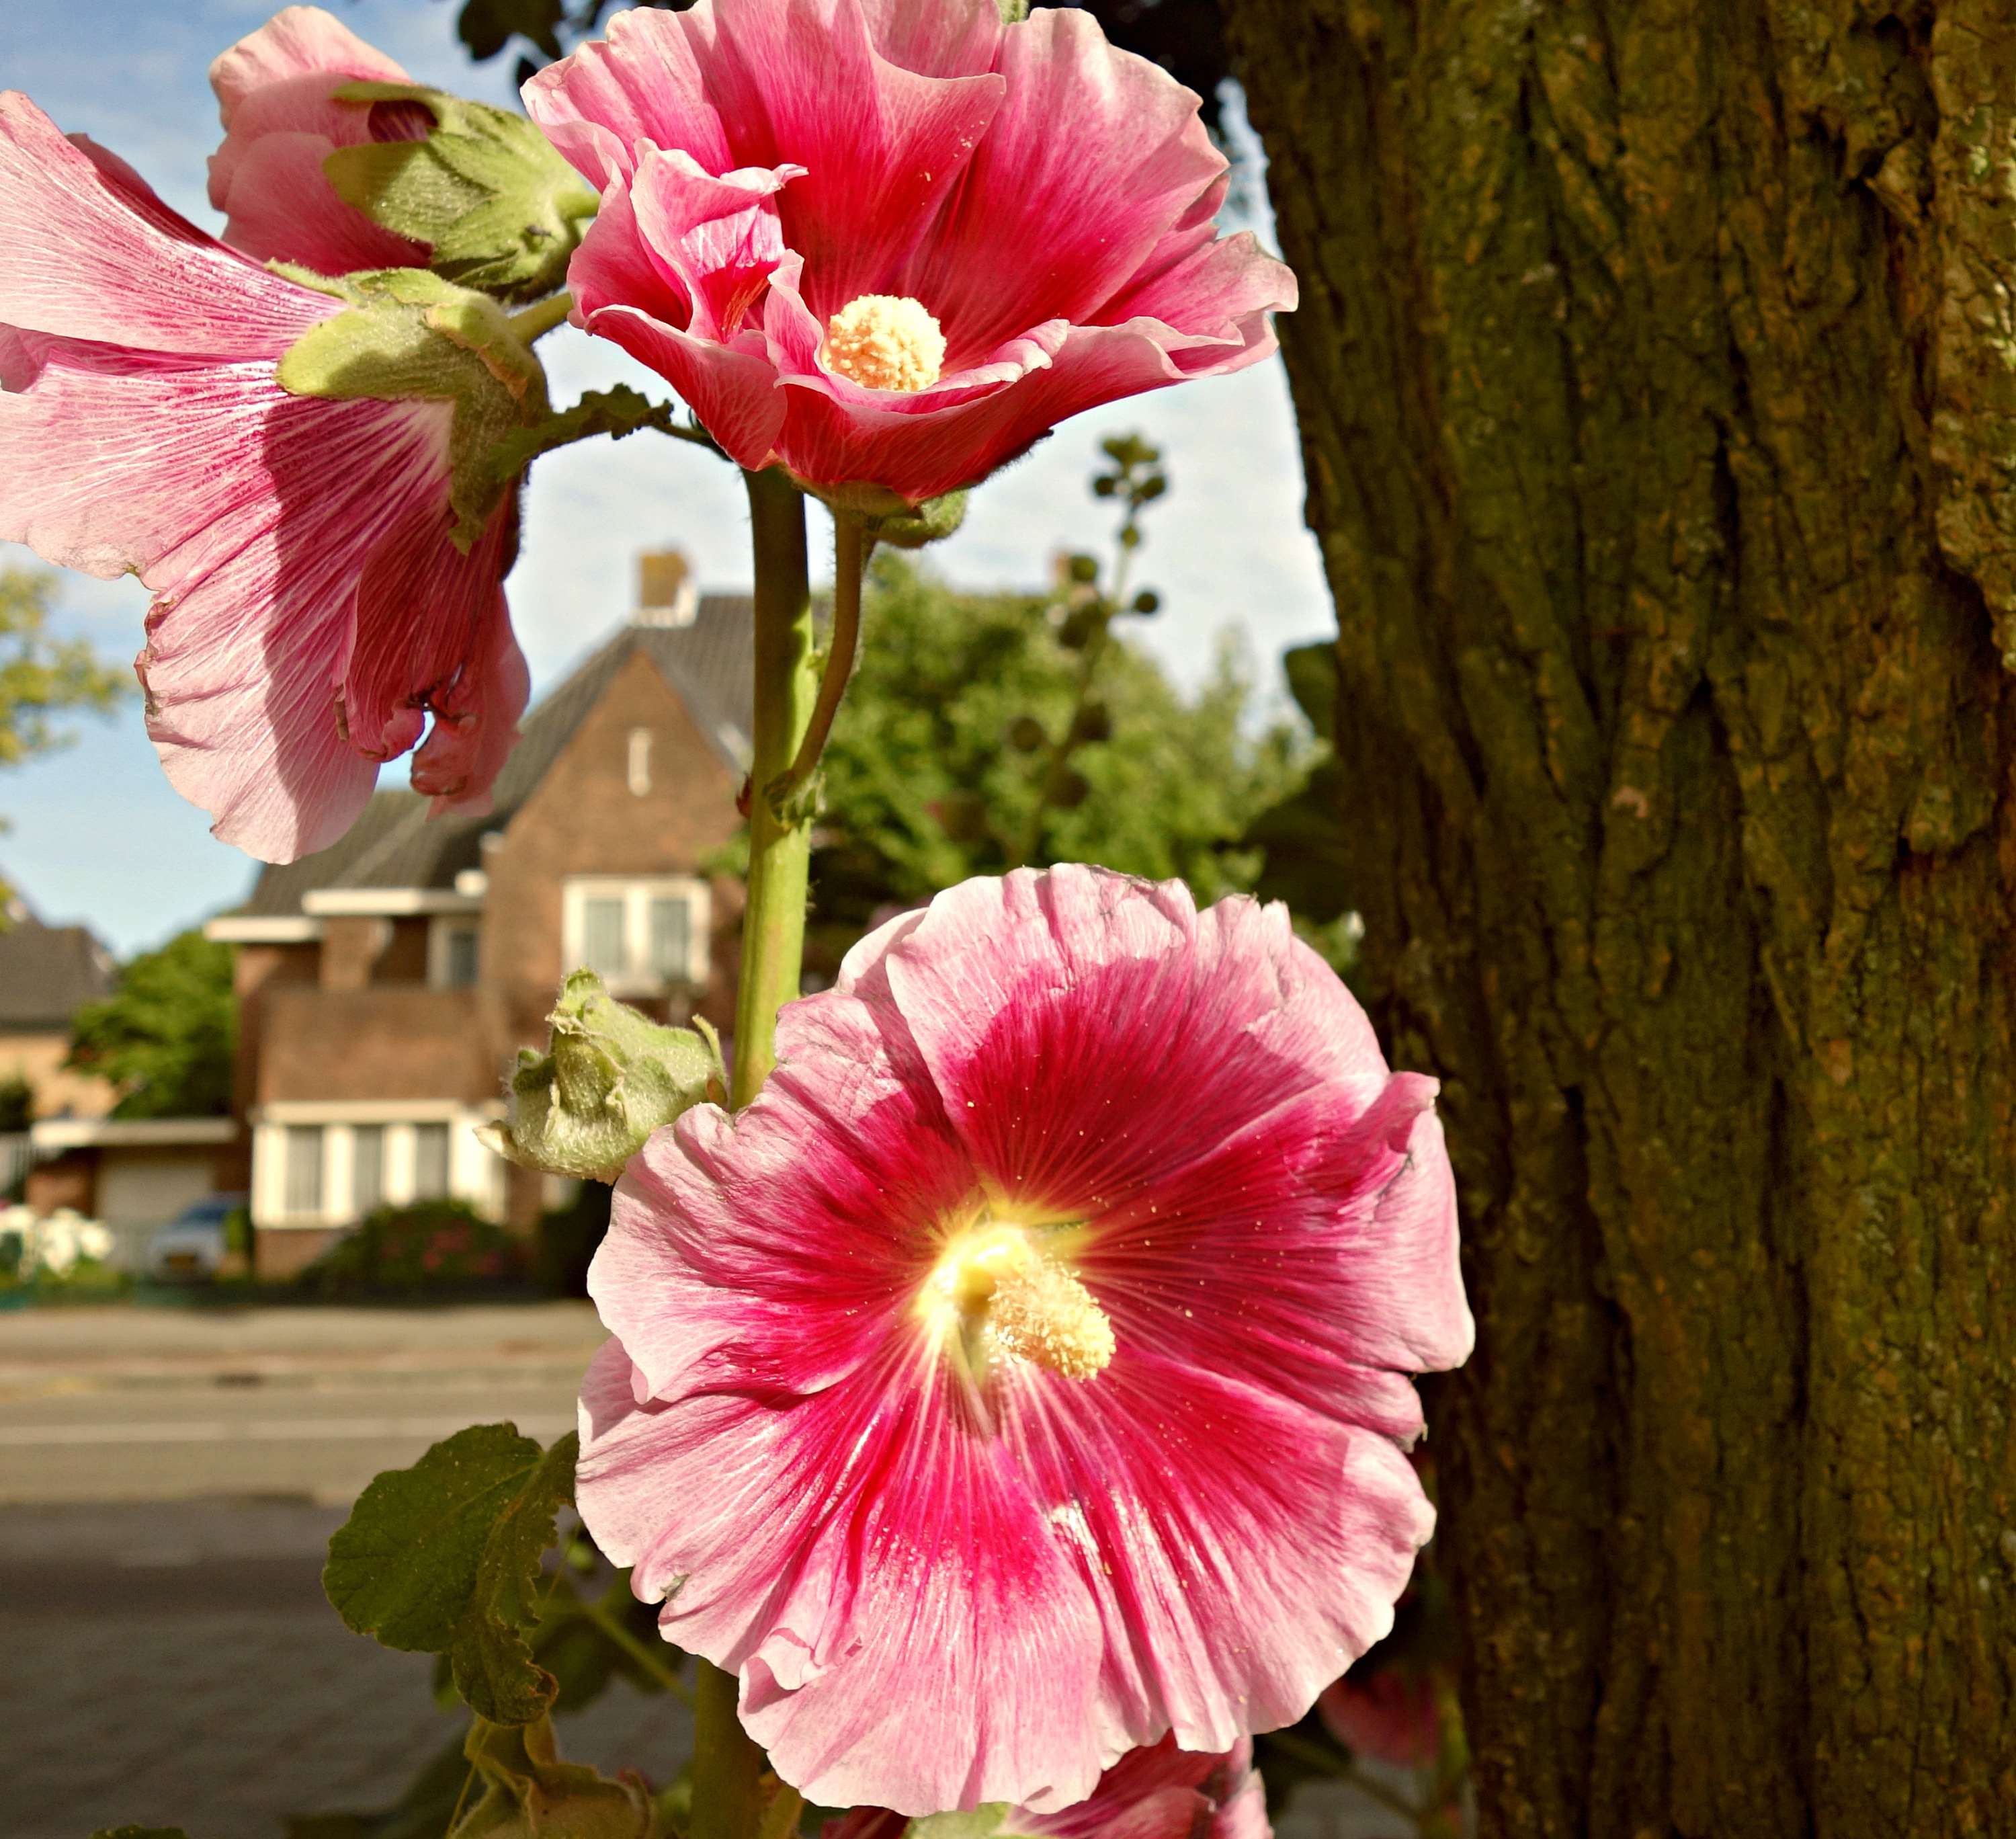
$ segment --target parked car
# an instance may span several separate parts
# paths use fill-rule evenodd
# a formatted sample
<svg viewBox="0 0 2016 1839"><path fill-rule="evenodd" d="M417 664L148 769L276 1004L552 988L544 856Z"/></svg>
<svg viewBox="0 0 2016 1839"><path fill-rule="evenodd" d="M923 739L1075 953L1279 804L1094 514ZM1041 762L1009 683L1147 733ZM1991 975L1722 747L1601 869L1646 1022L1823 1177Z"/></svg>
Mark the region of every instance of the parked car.
<svg viewBox="0 0 2016 1839"><path fill-rule="evenodd" d="M158 1230L149 1242L147 1258L148 1275L159 1280L201 1279L216 1276L229 1250L229 1223L232 1215L246 1208L249 1197L242 1192L210 1195L189 1205L170 1223Z"/></svg>

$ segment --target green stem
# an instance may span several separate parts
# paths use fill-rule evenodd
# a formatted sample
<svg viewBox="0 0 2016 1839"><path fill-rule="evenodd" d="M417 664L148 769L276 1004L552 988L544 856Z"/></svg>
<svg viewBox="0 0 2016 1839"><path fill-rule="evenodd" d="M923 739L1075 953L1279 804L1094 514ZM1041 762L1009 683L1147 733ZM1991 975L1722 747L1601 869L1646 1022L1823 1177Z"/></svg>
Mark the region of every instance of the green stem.
<svg viewBox="0 0 2016 1839"><path fill-rule="evenodd" d="M745 474L751 511L755 561L754 730L751 785L763 788L787 770L807 730L814 698L811 663L813 640L803 497L779 470ZM765 796L751 799L751 854L737 1005L730 1102L737 1109L753 1098L773 1063L777 1009L798 993L807 893L811 827L808 818L783 812Z"/></svg>
<svg viewBox="0 0 2016 1839"><path fill-rule="evenodd" d="M811 662L813 638L803 497L779 470L744 473L751 508L754 561L754 671L751 786L762 788L789 768L808 725L814 697ZM810 819L782 813L765 795L751 799L751 844L730 1097L737 1109L752 1099L774 1063L776 1011L797 993L804 936L810 842ZM691 1839L755 1839L760 1821L759 1784L766 1759L739 1722L735 1677L697 1657L693 1695L695 1732Z"/></svg>
<svg viewBox="0 0 2016 1839"><path fill-rule="evenodd" d="M605 1600L581 1603L579 1611L653 1679L691 1707L694 1695L689 1685L650 1646L639 1640L623 1622L621 1610L611 1608Z"/></svg>
<svg viewBox="0 0 2016 1839"><path fill-rule="evenodd" d="M512 332L524 343L529 345L538 337L567 321L574 304L571 292L563 290L509 317Z"/></svg>
<svg viewBox="0 0 2016 1839"><path fill-rule="evenodd" d="M812 716L788 770L768 785L768 797L779 806L810 779L819 763L848 681L858 645L863 579L869 546L865 520L856 514L834 512L836 561L833 622Z"/></svg>

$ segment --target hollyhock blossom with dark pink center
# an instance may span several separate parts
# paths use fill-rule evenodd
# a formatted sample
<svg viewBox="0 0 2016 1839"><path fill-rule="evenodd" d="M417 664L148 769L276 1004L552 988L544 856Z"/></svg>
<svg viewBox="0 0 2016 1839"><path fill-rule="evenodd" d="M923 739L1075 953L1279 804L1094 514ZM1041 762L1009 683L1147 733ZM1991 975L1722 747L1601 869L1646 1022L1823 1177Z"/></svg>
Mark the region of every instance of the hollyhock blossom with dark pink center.
<svg viewBox="0 0 2016 1839"><path fill-rule="evenodd" d="M1276 349L1267 315L1295 304L1294 278L1247 236L1215 236L1226 167L1202 127L1197 97L1150 63L1111 47L1088 13L1049 9L1004 27L993 0L703 0L682 14L640 9L616 16L607 37L535 76L524 92L532 116L604 199L600 215L571 265L577 320L665 375L733 457L750 468L776 461L828 493L893 494L912 503L979 480L1071 414L1132 394L1251 365Z"/></svg>
<svg viewBox="0 0 2016 1839"><path fill-rule="evenodd" d="M854 948L833 990L786 1007L776 1072L739 1115L704 1105L650 1139L625 1174L589 1285L612 1336L585 1382L577 1502L599 1545L662 1610L665 1636L740 1675L742 1718L781 1775L816 1801L920 1814L999 1801L1054 1812L1091 1795L1103 1769L1169 1732L1184 1749L1223 1754L1245 1734L1290 1723L1388 1628L1433 1513L1402 1450L1422 1427L1411 1374L1459 1364L1473 1332L1458 1273L1453 1185L1427 1078L1389 1070L1359 1006L1276 907L1230 899L1200 914L1183 887L1071 867L970 882L891 921Z"/></svg>
<svg viewBox="0 0 2016 1839"><path fill-rule="evenodd" d="M1002 1839L1273 1839L1262 1783L1251 1765L1251 1743L1244 1740L1222 1755L1182 1751L1166 1737L1161 1743L1133 1751L1103 1774L1091 1797L1074 1806L1049 1814L1023 1808L1009 1808L999 1830ZM821 1839L902 1839L906 1817L883 1809L863 1808L826 1824Z"/></svg>
<svg viewBox="0 0 2016 1839"><path fill-rule="evenodd" d="M508 493L466 555L450 539L450 406L440 401L335 400L290 395L275 380L276 364L297 339L344 308L344 302L283 278L217 242L169 210L121 160L67 139L27 98L0 93L0 223L9 253L0 265L0 538L25 543L47 561L108 578L135 572L154 593L138 669L146 692L148 729L176 789L213 814L218 836L267 860L290 860L339 838L369 798L380 763L416 746L412 783L438 803L480 810L513 740L529 687L501 586L515 551L515 502Z"/></svg>
<svg viewBox="0 0 2016 1839"><path fill-rule="evenodd" d="M415 102L339 102L335 92L356 81L409 82L407 72L321 8L299 5L287 8L214 59L209 74L226 138L209 162L209 201L227 217L224 241L262 261L280 259L329 276L383 268L426 265L428 247L380 227L339 197L324 171L324 161L335 148L373 142L424 139L433 121L428 110Z"/></svg>

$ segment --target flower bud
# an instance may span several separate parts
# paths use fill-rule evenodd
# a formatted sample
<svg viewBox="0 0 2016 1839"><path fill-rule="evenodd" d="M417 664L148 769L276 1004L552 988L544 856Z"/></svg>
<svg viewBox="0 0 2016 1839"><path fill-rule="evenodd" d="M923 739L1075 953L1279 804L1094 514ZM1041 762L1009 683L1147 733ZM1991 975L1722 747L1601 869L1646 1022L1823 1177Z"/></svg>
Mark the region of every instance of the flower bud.
<svg viewBox="0 0 2016 1839"><path fill-rule="evenodd" d="M927 500L912 510L877 519L871 526L876 542L903 550L917 550L955 534L964 520L969 494L967 491L957 491Z"/></svg>
<svg viewBox="0 0 2016 1839"><path fill-rule="evenodd" d="M360 81L336 90L334 101L425 110L432 124L422 139L380 140L337 148L323 162L323 172L340 197L384 229L430 247L430 266L446 279L515 302L533 300L563 285L570 258L597 210L597 196L531 121L517 114L421 86Z"/></svg>
<svg viewBox="0 0 2016 1839"><path fill-rule="evenodd" d="M520 468L498 464L507 436L551 419L543 368L497 303L421 269L391 269L331 279L290 270L290 279L350 303L350 308L310 329L281 358L275 380L289 394L342 400L433 400L452 405L448 455L456 546L466 552L481 535Z"/></svg>
<svg viewBox="0 0 2016 1839"><path fill-rule="evenodd" d="M512 1114L508 1122L486 1126L479 1134L497 1153L520 1165L565 1176L614 1182L650 1134L726 1084L718 1040L704 1022L693 1029L664 1026L610 997L594 972L579 969L567 977L549 1021L551 1044L546 1055L522 1049L511 1081Z"/></svg>

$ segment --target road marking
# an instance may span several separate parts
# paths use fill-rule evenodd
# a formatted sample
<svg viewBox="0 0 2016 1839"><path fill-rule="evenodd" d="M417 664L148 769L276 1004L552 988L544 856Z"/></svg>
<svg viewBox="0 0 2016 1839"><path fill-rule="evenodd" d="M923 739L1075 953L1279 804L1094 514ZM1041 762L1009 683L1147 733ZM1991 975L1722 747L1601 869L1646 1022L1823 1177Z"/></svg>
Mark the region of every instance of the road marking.
<svg viewBox="0 0 2016 1839"><path fill-rule="evenodd" d="M466 1419L438 1415L428 1417L257 1419L236 1422L210 1421L138 1422L34 1426L0 1426L0 1447L20 1448L254 1441L362 1441L409 1437L441 1438L468 1426ZM539 1438L552 1437L577 1426L572 1414L532 1414L513 1419L521 1433Z"/></svg>

